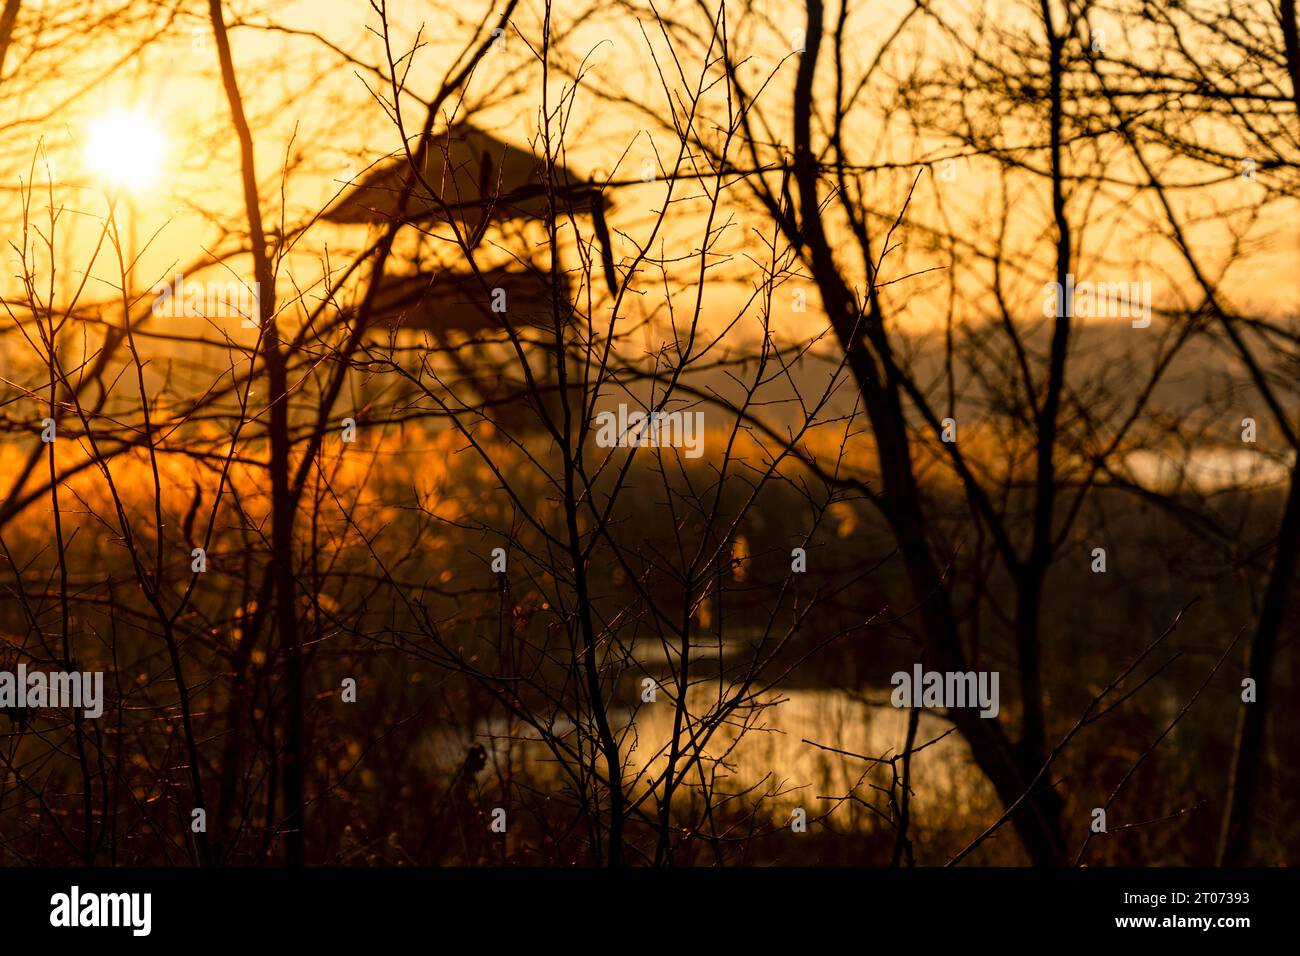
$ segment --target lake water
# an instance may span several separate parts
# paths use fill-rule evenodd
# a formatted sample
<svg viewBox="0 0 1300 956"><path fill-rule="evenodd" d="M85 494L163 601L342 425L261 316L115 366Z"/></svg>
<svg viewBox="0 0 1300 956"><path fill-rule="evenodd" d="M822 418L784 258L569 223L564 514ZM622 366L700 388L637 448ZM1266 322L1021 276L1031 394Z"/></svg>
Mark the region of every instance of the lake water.
<svg viewBox="0 0 1300 956"><path fill-rule="evenodd" d="M775 794L764 806L773 822L785 823L795 807L803 807L811 819L826 811L834 798L843 798L850 790L884 808L884 798L867 784L889 785L889 768L821 749L805 740L857 754L885 758L898 753L905 743L908 711L832 689L802 688L771 695L743 735L738 726L723 726L705 746L705 774L716 772L716 792L734 793L748 789ZM991 787L974 765L965 741L954 732L914 756L912 763L913 818L918 828L937 827L974 816L988 822L996 816L996 799ZM442 727L427 736L422 761L429 771L440 775L455 772L472 741L488 748L490 763L510 761L514 771L543 779L560 775L548 750L532 730L499 723L478 726L473 734ZM617 709L611 714L629 765L624 781L644 780L662 767L665 747L671 739L674 706L665 693L655 703L643 704L633 718L631 709ZM848 802L835 809L836 829L881 827L883 823L864 807ZM943 735L953 725L933 713L921 712L916 745ZM691 711L701 713L717 695L702 687L691 695ZM556 734L571 734L571 723L555 726ZM867 695L872 699L887 699L887 688Z"/></svg>

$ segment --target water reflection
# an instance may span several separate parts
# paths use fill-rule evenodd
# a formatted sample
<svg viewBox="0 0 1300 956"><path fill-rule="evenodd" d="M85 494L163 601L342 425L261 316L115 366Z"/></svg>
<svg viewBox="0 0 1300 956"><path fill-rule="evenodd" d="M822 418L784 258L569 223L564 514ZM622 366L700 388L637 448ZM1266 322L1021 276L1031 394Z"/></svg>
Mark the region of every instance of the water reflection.
<svg viewBox="0 0 1300 956"><path fill-rule="evenodd" d="M839 799L855 789L859 796L884 807L883 797L868 784L889 785L890 769L815 747L804 740L860 755L886 758L899 752L905 743L908 712L832 689L806 687L768 696L762 711L743 735L737 721L722 725L703 749L705 775L715 774L717 793L734 793L756 787L753 793L778 793L764 804L766 815L775 823L785 823L794 807L803 807L811 818L822 814ZM954 732L917 754L912 761L913 819L918 832L969 826L972 820L990 821L997 815L994 791L974 764L965 741ZM559 783L560 770L536 731L498 721L479 725L472 735L453 728L438 728L427 737L422 758L428 772L447 775L459 766L470 743L479 742L489 751L489 763L529 777L538 784ZM627 781L639 780L641 789L662 767L674 723L673 703L663 694L655 703L615 710L611 715L627 761ZM873 830L885 824L861 804L850 801L835 806L835 829ZM923 711L919 723L917 745L944 735L953 725L940 716ZM693 714L702 714L716 698L716 685L697 688L688 701ZM557 723L552 732L573 742L571 723ZM888 690L876 689L865 696L885 700Z"/></svg>

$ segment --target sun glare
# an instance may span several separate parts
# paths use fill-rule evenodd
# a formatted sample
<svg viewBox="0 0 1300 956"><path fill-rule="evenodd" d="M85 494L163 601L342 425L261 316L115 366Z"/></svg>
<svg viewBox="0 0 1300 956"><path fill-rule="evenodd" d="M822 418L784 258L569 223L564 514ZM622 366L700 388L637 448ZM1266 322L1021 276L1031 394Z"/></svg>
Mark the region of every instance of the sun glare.
<svg viewBox="0 0 1300 956"><path fill-rule="evenodd" d="M154 121L145 113L135 110L117 109L98 117L89 124L85 146L85 158L88 168L109 185L137 192L154 184L158 178L166 147L164 135Z"/></svg>

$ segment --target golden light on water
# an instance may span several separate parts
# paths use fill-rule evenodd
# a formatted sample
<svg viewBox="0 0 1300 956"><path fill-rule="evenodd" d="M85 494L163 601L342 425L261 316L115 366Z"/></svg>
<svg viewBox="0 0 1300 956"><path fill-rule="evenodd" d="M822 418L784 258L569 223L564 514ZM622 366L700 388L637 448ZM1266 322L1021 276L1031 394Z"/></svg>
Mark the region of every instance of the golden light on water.
<svg viewBox="0 0 1300 956"><path fill-rule="evenodd" d="M1300 146L1290 7L1250 2L1119 0L1085 16L1061 0L743 0L416 4L0 0L0 880L19 867L380 870L449 867L882 868L865 892L882 912L1002 931L1038 909L1085 930L1110 923L1121 892L1044 884L1045 902L987 875L996 866L1131 874L1133 867L1286 866L1300 858L1300 821L1283 743L1300 733L1300 709L1276 705L1300 682L1295 555L1300 543L1300 299L1296 295ZM59 875L51 926L150 918L147 895L79 892ZM877 901L910 868L973 874L954 898L929 884ZM363 899L350 877L338 904L401 920L401 897ZM505 889L505 899L544 897L514 923L551 927L556 896ZM726 906L689 890L664 925ZM252 928L247 900L217 898L223 926ZM1234 912L1218 879L1199 917ZM590 907L620 917L636 894ZM560 917L561 939L593 929Z"/></svg>
<svg viewBox="0 0 1300 956"><path fill-rule="evenodd" d="M166 150L166 138L159 126L147 113L136 109L114 109L94 119L87 127L84 156L88 169L108 186L138 192L154 185L158 180Z"/></svg>

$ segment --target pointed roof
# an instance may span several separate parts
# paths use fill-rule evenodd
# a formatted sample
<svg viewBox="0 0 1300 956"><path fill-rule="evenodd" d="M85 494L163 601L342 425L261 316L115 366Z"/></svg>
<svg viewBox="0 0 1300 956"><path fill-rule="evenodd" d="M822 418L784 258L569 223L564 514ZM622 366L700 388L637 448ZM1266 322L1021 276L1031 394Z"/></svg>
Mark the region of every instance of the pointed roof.
<svg viewBox="0 0 1300 956"><path fill-rule="evenodd" d="M422 167L424 183L415 183L405 214L411 220L445 220L447 207L472 230L477 230L486 215L496 220L544 218L549 208L543 163L531 152L513 146L464 122L426 139L413 153L414 161ZM329 222L374 224L388 221L397 214L401 194L411 181L411 165L404 153L379 164L364 175L322 215ZM583 212L599 194L594 187L561 165L554 169L557 201L581 204Z"/></svg>

